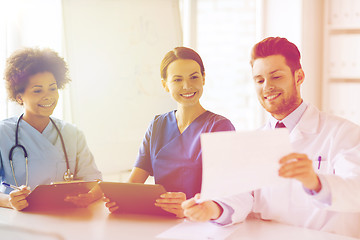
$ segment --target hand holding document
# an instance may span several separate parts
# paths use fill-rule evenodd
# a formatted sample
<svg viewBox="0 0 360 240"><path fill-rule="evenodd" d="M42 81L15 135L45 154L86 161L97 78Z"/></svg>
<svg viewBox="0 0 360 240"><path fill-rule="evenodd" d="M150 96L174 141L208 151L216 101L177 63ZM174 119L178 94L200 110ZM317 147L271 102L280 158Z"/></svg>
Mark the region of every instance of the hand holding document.
<svg viewBox="0 0 360 240"><path fill-rule="evenodd" d="M289 133L287 129L278 129L276 130L262 130L246 132L223 132L205 133L201 135L202 158L203 164L203 174L201 196L202 199L211 199L219 197L230 196L238 193L245 192L268 186L277 185L289 181L278 176L279 162L280 158L292 152L292 148L289 138Z"/></svg>

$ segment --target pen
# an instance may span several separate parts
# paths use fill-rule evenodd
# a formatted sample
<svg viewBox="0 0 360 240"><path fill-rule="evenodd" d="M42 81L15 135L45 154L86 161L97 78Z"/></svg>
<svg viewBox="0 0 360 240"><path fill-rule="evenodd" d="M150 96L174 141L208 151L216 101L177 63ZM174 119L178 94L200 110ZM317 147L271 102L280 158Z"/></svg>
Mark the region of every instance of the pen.
<svg viewBox="0 0 360 240"><path fill-rule="evenodd" d="M320 169L321 160L322 160L321 156L319 156L318 159L318 169Z"/></svg>
<svg viewBox="0 0 360 240"><path fill-rule="evenodd" d="M21 190L22 189L14 185L12 185L3 181L2 180L1 184L7 187L9 187L13 189Z"/></svg>

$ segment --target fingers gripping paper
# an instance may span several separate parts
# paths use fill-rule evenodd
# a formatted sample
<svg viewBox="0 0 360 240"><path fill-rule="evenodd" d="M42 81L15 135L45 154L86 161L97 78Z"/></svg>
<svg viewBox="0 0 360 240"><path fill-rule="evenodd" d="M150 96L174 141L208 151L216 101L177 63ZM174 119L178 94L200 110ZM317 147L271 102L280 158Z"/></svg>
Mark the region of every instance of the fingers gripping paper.
<svg viewBox="0 0 360 240"><path fill-rule="evenodd" d="M201 196L202 199L207 199L228 196L257 189L262 187L285 183L286 180L278 176L279 162L280 158L292 152L292 148L290 143L288 129L278 129L276 130L262 130L246 132L223 132L205 133L201 135L202 158L203 164L203 174Z"/></svg>

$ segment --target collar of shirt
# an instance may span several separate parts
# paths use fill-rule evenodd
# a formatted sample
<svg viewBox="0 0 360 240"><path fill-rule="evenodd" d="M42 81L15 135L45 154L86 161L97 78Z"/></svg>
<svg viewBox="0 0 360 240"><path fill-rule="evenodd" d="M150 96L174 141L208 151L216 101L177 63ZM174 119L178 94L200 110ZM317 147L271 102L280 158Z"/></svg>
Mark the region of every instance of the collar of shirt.
<svg viewBox="0 0 360 240"><path fill-rule="evenodd" d="M293 130L296 125L300 120L301 117L307 108L308 104L307 104L303 101L299 106L298 108L297 108L282 120L281 121L291 133L292 129ZM269 118L271 130L272 129L275 129L275 126L278 121L277 119L270 115L270 120Z"/></svg>

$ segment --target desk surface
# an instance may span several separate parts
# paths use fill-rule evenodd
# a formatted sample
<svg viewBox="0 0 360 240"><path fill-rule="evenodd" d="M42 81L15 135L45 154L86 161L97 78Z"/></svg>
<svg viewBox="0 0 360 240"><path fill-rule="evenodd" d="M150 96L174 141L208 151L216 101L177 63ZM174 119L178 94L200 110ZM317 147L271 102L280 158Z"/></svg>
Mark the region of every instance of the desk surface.
<svg viewBox="0 0 360 240"><path fill-rule="evenodd" d="M0 236L12 236L12 239L35 239L40 240L61 239L70 240L74 239L79 240L124 239L128 240L135 239L159 239L155 237L159 234L183 221L182 219L171 218L152 216L110 214L102 201L98 201L87 208L78 208L74 210L39 214L40 213L20 212L5 208L0 208ZM288 240L289 239L295 240L299 239L314 240L349 240L354 239L342 236L301 228L294 227L269 221L253 220L248 220L244 223L238 224L238 229L226 239L239 239L239 238L259 240L266 239ZM19 234L16 238L13 237Z"/></svg>

